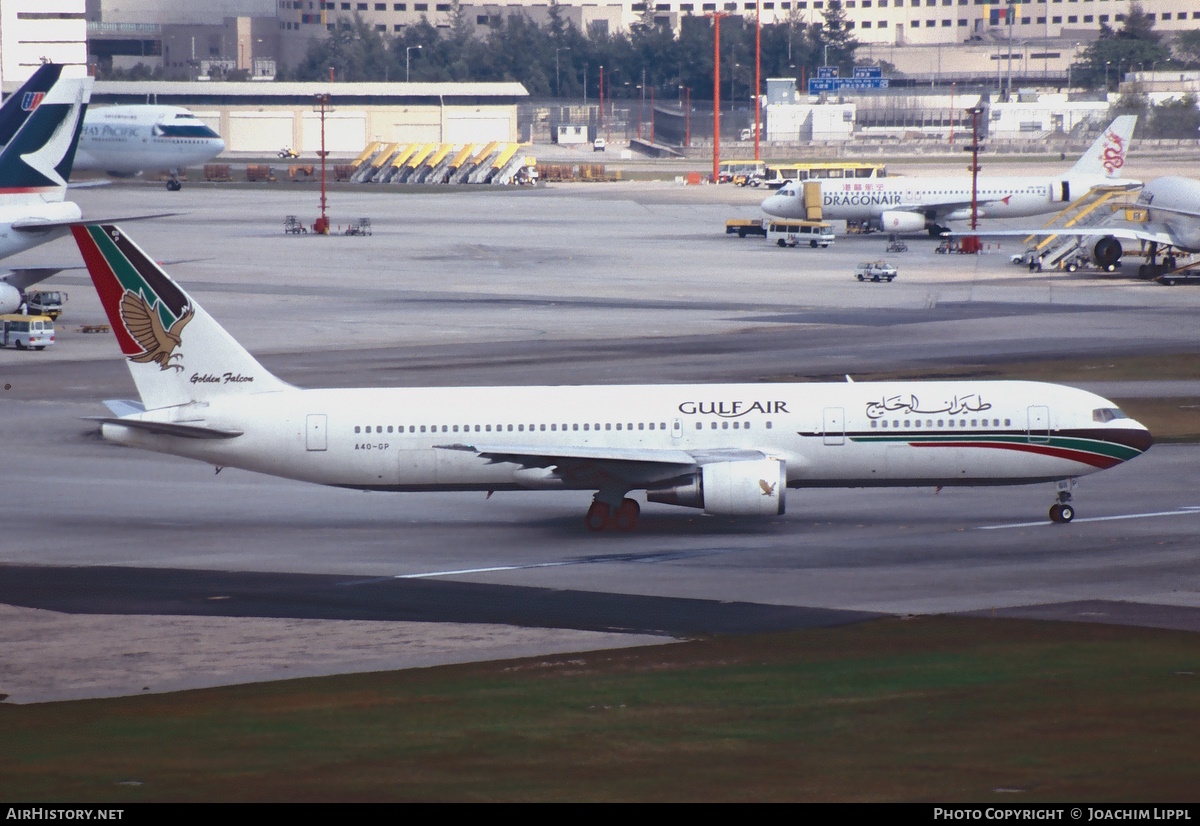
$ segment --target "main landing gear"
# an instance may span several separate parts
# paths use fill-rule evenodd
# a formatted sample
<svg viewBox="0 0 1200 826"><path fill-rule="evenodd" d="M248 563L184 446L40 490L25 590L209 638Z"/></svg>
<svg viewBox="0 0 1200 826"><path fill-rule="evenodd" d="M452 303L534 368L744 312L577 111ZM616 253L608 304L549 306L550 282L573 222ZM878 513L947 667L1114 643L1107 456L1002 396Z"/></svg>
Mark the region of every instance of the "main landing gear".
<svg viewBox="0 0 1200 826"><path fill-rule="evenodd" d="M631 531L635 528L640 511L640 506L635 500L628 498L623 498L615 508L597 498L593 502L589 509L585 518L585 524L589 531L596 532L604 530Z"/></svg>
<svg viewBox="0 0 1200 826"><path fill-rule="evenodd" d="M1070 479L1057 482L1057 495L1058 501L1049 509L1049 518L1054 523L1064 524L1072 521L1075 516L1074 506L1070 504L1075 480Z"/></svg>
<svg viewBox="0 0 1200 826"><path fill-rule="evenodd" d="M180 191L182 188L182 183L178 174L178 170L171 169L170 172L170 177L166 182L166 187L167 191L172 192Z"/></svg>

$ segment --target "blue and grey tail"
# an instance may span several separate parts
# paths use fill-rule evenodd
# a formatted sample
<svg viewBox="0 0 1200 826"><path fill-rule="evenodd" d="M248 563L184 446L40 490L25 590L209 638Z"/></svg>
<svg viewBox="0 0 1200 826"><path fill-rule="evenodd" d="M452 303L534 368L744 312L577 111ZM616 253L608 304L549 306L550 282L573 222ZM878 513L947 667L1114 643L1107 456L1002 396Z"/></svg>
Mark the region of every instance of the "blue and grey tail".
<svg viewBox="0 0 1200 826"><path fill-rule="evenodd" d="M0 195L7 204L61 201L65 199L66 189L82 130L83 117L90 98L93 81L91 77L65 78L60 76L45 93L31 92L25 119L15 130L11 138L0 152Z"/></svg>
<svg viewBox="0 0 1200 826"><path fill-rule="evenodd" d="M23 85L0 105L0 148L6 146L60 78L63 68L61 64L46 63L41 65Z"/></svg>

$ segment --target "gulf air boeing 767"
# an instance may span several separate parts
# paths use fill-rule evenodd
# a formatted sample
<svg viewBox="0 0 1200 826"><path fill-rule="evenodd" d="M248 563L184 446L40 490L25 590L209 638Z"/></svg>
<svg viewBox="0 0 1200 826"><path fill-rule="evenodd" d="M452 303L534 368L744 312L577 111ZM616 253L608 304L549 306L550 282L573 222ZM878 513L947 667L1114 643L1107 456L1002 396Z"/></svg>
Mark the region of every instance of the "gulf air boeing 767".
<svg viewBox="0 0 1200 826"><path fill-rule="evenodd" d="M1145 452L1153 444L1149 431L1096 394L1060 385L1015 381L500 387L369 389L298 389L270 374L115 224L73 226L73 232L140 394L140 402L107 402L113 415L99 418L103 438L122 444L292 479L355 489L389 491L583 490L595 493L585 519L588 530L632 530L641 508L629 493L644 490L648 501L702 509L710 514L769 518L783 513L787 488L1058 483L1050 519L1067 523L1075 516L1070 494L1073 478L1118 465Z"/></svg>

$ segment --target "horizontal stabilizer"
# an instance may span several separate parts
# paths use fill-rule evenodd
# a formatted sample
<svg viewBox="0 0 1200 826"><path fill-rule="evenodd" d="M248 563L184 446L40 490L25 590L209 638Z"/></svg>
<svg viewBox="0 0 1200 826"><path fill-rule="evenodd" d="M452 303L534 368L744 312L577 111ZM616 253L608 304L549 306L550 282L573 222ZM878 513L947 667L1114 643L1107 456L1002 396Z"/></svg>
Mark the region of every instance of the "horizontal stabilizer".
<svg viewBox="0 0 1200 826"><path fill-rule="evenodd" d="M103 403L115 416L120 417L129 416L145 412L145 407L140 402L131 400L105 400Z"/></svg>
<svg viewBox="0 0 1200 826"><path fill-rule="evenodd" d="M243 435L243 431L221 429L197 425L192 425L116 417L86 417L86 420L98 422L102 424L112 424L145 431L157 434L193 439L230 439Z"/></svg>
<svg viewBox="0 0 1200 826"><path fill-rule="evenodd" d="M31 267L29 268L18 268L13 270L7 275L0 277L0 281L22 291L27 288L43 281L63 270L78 267Z"/></svg>

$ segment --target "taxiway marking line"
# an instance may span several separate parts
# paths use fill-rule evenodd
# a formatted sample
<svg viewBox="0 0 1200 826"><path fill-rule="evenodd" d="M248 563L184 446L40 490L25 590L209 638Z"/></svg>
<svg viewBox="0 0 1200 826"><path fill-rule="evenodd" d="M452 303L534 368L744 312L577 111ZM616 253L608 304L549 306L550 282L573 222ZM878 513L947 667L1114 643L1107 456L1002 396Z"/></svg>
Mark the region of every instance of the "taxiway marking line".
<svg viewBox="0 0 1200 826"><path fill-rule="evenodd" d="M507 571L563 566L573 564L569 562L550 562L544 563L499 566L419 573L403 575L397 575L392 578L409 579L426 578Z"/></svg>
<svg viewBox="0 0 1200 826"><path fill-rule="evenodd" d="M1107 516L1074 519L1072 523L1097 522L1136 519L1166 516L1193 515L1200 515L1200 506L1186 506L1176 510ZM976 530L996 530L1051 525L1056 524L1048 520L1043 521L1005 524L1000 525L976 526Z"/></svg>

